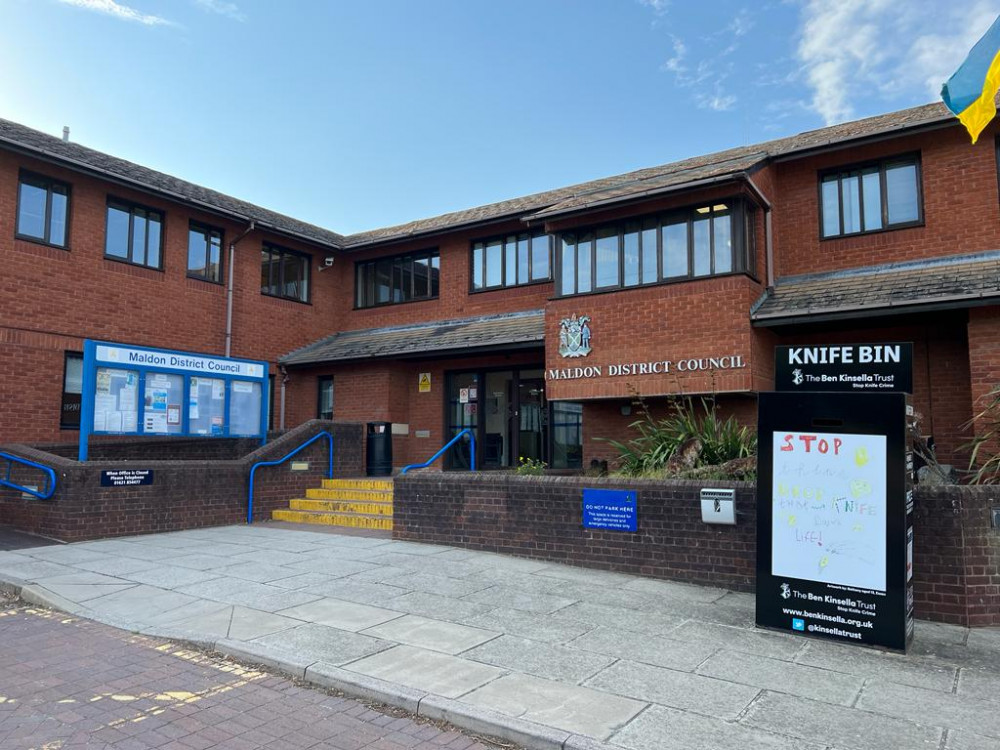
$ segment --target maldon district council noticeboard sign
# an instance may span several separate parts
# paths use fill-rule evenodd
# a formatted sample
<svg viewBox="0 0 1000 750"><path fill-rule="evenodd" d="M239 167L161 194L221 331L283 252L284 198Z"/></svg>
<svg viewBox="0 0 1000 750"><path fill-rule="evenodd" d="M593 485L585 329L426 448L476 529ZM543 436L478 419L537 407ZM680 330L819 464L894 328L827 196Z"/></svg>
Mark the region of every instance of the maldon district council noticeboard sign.
<svg viewBox="0 0 1000 750"><path fill-rule="evenodd" d="M843 641L905 650L912 633L912 493L907 465L906 395L899 393L761 393L759 398L758 481L757 625Z"/></svg>
<svg viewBox="0 0 1000 750"><path fill-rule="evenodd" d="M267 362L220 357L180 351L158 349L87 340L84 344L84 352L79 461L87 461L89 437L93 434L152 436L229 437L253 437L265 440L267 424L266 396L268 384Z"/></svg>

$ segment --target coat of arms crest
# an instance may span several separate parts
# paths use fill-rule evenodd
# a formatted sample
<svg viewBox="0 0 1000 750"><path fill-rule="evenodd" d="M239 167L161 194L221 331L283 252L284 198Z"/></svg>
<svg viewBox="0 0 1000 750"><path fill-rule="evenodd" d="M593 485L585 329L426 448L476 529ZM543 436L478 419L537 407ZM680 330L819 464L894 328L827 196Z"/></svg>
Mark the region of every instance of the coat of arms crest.
<svg viewBox="0 0 1000 750"><path fill-rule="evenodd" d="M589 326L590 317L573 314L570 318L564 319L560 322L559 343L559 352L561 356L568 358L587 356L591 350L591 330Z"/></svg>

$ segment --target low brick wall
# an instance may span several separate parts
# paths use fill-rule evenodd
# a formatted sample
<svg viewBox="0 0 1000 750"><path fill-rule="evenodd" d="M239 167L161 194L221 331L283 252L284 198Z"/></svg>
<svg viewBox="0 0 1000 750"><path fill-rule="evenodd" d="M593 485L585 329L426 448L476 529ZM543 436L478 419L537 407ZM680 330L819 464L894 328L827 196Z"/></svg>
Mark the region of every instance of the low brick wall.
<svg viewBox="0 0 1000 750"><path fill-rule="evenodd" d="M394 538L439 543L745 591L754 590L756 557L756 500L754 484L739 482L712 482L710 486L736 489L736 526L707 525L701 521L699 491L706 484L692 481L666 481L568 477L522 477L501 473L419 473L396 479L394 507ZM1000 625L1000 530L990 528L989 508L1000 504L997 492L988 488L944 487L917 490L915 497L915 612L919 618L975 626ZM582 528L582 488L587 487L637 490L639 530L636 534Z"/></svg>
<svg viewBox="0 0 1000 750"><path fill-rule="evenodd" d="M245 455L232 460L136 460L133 442L126 445L125 460L100 459L82 463L28 446L6 446L2 449L54 468L58 477L56 494L49 500L26 499L14 490L0 486L0 524L65 541L75 541L245 522L250 468L255 462L279 459L323 429L334 434L334 476L360 476L363 472L363 429L361 424L312 420ZM286 506L289 499L301 495L309 487L318 486L326 471L328 462L328 443L321 439L293 459L310 463L307 471L291 471L291 463L258 469L255 480L254 520L268 519L272 509ZM154 484L128 487L101 487L101 471L124 468L153 470ZM12 477L21 483L42 486L43 480L40 471L19 467ZM155 456L162 447L162 443L149 452Z"/></svg>

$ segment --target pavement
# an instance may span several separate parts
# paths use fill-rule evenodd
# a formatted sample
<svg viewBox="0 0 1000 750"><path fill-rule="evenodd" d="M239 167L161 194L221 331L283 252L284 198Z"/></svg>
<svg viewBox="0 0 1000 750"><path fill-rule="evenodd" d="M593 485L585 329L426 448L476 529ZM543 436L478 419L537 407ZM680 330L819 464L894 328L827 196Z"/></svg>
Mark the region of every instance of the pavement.
<svg viewBox="0 0 1000 750"><path fill-rule="evenodd" d="M23 599L145 635L192 641L247 662L266 665L314 683L397 706L416 714L540 749L713 750L764 748L775 750L997 750L1000 746L1000 629L967 629L918 621L914 646L907 656L754 629L753 595L449 547L254 525L226 527L0 552L0 579L20 588Z"/></svg>
<svg viewBox="0 0 1000 750"><path fill-rule="evenodd" d="M310 747L344 750L482 750L493 748L455 730L384 711L358 701L303 686L295 681L166 641L131 634L115 628L30 607L0 607L0 746L8 750L144 750L151 747L166 750L303 750Z"/></svg>

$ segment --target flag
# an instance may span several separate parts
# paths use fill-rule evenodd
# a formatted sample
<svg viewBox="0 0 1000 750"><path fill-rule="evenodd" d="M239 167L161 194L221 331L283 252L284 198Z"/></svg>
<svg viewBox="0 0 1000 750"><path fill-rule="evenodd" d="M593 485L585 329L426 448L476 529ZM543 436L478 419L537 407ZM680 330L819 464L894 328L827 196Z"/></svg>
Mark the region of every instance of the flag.
<svg viewBox="0 0 1000 750"><path fill-rule="evenodd" d="M941 96L948 109L957 116L968 131L974 144L981 132L996 115L995 96L1000 86L1000 17L998 17L986 33L976 44L959 68L943 86Z"/></svg>

